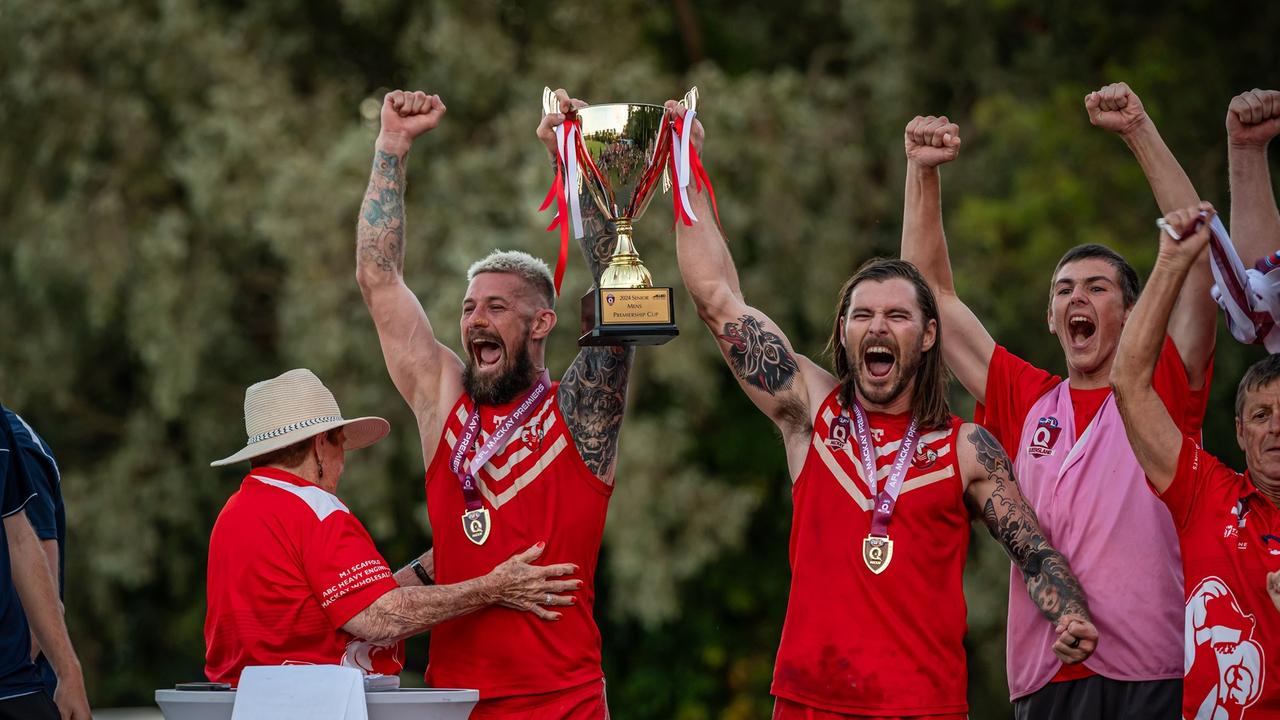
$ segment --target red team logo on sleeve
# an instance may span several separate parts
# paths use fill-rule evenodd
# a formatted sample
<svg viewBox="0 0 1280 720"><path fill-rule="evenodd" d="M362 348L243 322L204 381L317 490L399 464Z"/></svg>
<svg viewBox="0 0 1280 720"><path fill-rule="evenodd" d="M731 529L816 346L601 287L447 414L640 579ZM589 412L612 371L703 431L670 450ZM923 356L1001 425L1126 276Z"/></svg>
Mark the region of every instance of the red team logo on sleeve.
<svg viewBox="0 0 1280 720"><path fill-rule="evenodd" d="M1254 616L1244 614L1231 590L1219 577L1208 577L1202 581L1190 595L1186 605L1185 618L1186 627L1185 642L1184 716L1190 720L1241 720L1245 715L1246 708L1255 703L1261 694L1264 680L1264 648L1253 639L1256 622Z"/></svg>
<svg viewBox="0 0 1280 720"><path fill-rule="evenodd" d="M1053 449L1061 432L1061 426L1055 417L1040 417L1026 452L1036 457L1044 457L1053 453Z"/></svg>

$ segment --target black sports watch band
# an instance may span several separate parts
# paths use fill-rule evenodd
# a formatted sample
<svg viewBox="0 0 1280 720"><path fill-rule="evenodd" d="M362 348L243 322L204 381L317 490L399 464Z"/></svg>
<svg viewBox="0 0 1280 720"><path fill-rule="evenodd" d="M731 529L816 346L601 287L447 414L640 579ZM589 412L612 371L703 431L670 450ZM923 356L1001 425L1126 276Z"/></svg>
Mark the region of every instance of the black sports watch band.
<svg viewBox="0 0 1280 720"><path fill-rule="evenodd" d="M428 586L435 585L434 581L422 565L419 559L414 559L410 564L410 566L423 585Z"/></svg>

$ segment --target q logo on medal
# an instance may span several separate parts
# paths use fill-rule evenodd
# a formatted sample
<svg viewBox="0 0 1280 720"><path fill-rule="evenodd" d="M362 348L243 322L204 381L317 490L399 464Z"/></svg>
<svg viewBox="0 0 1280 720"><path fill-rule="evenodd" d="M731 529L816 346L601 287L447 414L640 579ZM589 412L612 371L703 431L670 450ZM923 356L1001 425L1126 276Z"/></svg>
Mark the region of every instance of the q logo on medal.
<svg viewBox="0 0 1280 720"><path fill-rule="evenodd" d="M474 544L481 545L485 543L490 533L489 513L487 507L465 512L462 517L464 532Z"/></svg>

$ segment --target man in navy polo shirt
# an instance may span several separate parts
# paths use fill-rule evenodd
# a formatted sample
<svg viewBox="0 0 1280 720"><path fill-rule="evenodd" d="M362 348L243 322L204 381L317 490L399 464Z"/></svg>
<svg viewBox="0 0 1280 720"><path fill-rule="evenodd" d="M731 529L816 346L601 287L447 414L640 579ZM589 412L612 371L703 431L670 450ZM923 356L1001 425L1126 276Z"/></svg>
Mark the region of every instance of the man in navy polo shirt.
<svg viewBox="0 0 1280 720"><path fill-rule="evenodd" d="M8 552L0 554L0 720L88 720L91 716L80 668L60 613L52 576L39 541L23 510L35 495L28 484L26 470L17 444L7 422L0 422L0 514L3 518L0 536ZM32 630L49 657L59 680L53 702L45 692L41 677L31 657Z"/></svg>
<svg viewBox="0 0 1280 720"><path fill-rule="evenodd" d="M25 506L26 515L34 530L56 583L60 601L65 597L64 581L66 521L60 482L60 473L50 447L28 422L11 409L3 408L3 414L8 423L26 471L27 485L35 495ZM48 694L52 696L56 689L57 677L47 657L41 652L33 637L33 654Z"/></svg>

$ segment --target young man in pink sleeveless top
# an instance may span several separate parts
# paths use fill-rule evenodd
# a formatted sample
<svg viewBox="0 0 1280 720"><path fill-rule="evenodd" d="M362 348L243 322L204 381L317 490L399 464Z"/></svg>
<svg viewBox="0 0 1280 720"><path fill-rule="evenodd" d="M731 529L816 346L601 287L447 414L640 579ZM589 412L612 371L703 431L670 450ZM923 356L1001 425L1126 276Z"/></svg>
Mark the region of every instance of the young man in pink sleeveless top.
<svg viewBox="0 0 1280 720"><path fill-rule="evenodd" d="M1018 572L1011 572L1007 657L1010 692L1018 719L1049 717L1127 720L1177 718L1181 695L1181 573L1176 536L1166 510L1147 489L1110 392L1109 379L1119 335L1139 292L1138 276L1121 256L1100 244L1072 248L1057 265L1050 283L1048 328L1062 346L1068 368L1066 380L1029 364L999 345L955 292L942 223L938 166L956 158L960 147L959 128L945 118L916 118L906 127L905 144L908 161L902 256L918 265L937 295L946 336L946 364L979 403L976 420L988 428L1008 452L1024 492L1039 517L1047 536L1067 556L1086 590L1095 623L1106 641L1082 666L1064 666L1050 650L1056 638L1040 627ZM1188 282L1155 371L1155 387L1184 431L1197 434L1202 421L1217 312L1207 290L1213 282L1205 261ZM1139 160L1163 209L1195 203L1195 190L1156 131L1137 97L1123 83L1107 86L1085 98L1091 122L1121 135Z"/></svg>
<svg viewBox="0 0 1280 720"><path fill-rule="evenodd" d="M678 258L684 282L744 392L781 430L792 481L791 590L772 683L775 720L823 720L913 717L963 719L967 712L964 636L967 615L961 582L971 518L981 518L1014 560L1041 615L1039 623L1057 638L1053 650L1063 662L1078 663L1093 651L1098 639L1080 588L1064 558L1042 536L1033 511L1023 498L1006 454L984 428L961 422L948 410L939 317L932 293L914 266L899 260L872 260L841 288L831 342L835 374L794 351L780 327L744 300L729 250L715 222L677 229ZM697 217L714 217L705 193L691 186L691 203ZM700 152L704 130L695 119L692 140ZM673 101L667 107L685 114Z"/></svg>
<svg viewBox="0 0 1280 720"><path fill-rule="evenodd" d="M594 575L614 473L632 351L618 347L583 347L559 383L552 383L544 363L546 339L557 321L552 275L543 262L521 252L495 252L471 267L461 310L460 333L465 343L466 362L437 339L418 299L404 282L405 215L404 202L406 157L415 138L433 129L446 111L438 96L394 91L384 98L373 170L360 215L357 238L357 278L375 324L391 378L417 418L426 466L426 490L435 548L414 567L423 582L453 583L483 574L517 550L545 542L542 562L576 564L579 572L560 584L563 591L582 589L570 598L547 593L542 602L522 607L491 607L437 626L432 632L428 684L479 688L481 700L470 717L534 720L600 720L608 717L601 663L601 637L592 615ZM597 280L613 246L614 234L591 204L584 204L584 250ZM564 121L564 111L583 105L560 90L561 112L545 116L537 134L552 151L555 125Z"/></svg>
<svg viewBox="0 0 1280 720"><path fill-rule="evenodd" d="M1191 720L1257 720L1280 717L1280 355L1271 355L1250 367L1239 384L1235 403L1237 439L1245 454L1247 470L1242 476L1199 447L1195 437L1185 435L1152 387L1152 369L1182 283L1207 244L1212 208L1207 203L1167 214L1158 257L1147 286L1123 332L1110 378L1131 445L1150 483L1170 511L1179 538L1185 581L1185 606L1183 636L1185 676L1182 717Z"/></svg>

